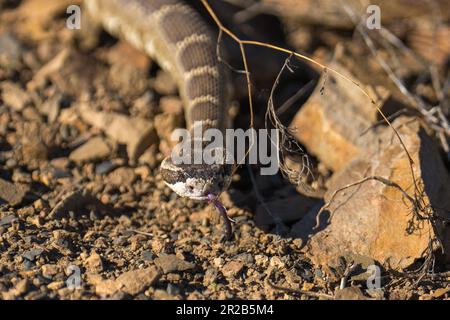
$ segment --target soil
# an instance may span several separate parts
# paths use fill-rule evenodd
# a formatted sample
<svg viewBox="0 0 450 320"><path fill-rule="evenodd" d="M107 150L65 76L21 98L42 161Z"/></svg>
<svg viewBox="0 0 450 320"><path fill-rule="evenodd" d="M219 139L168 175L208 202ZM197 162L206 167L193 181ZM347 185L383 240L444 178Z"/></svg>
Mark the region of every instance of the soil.
<svg viewBox="0 0 450 320"><path fill-rule="evenodd" d="M233 221L233 240L224 239L224 225L212 205L179 198L164 184L158 171L159 164L169 148L158 129L149 149L137 159L130 159L126 143L117 141L85 121L76 111L82 103L102 112L113 112L150 121L184 122L178 118L180 101L173 81L156 63L124 43L104 33L89 44L89 36L65 28L64 5L51 5L51 1L41 1L41 10L33 11L32 1L0 1L0 160L0 298L7 299L278 299L323 299L346 298L389 299L440 299L449 297L448 278L420 280L387 271L383 274L381 290L367 290L365 279L351 278L346 282L349 289L339 290L348 262L342 261L340 267L314 266L301 250L303 242L273 224L257 226L254 216L260 201L287 199L298 194L298 190L279 175L272 177L256 176L253 184L248 168L244 166L235 175L231 188L221 197ZM265 74L255 76L258 82L255 92L257 126L262 126L265 102L274 79ZM282 81L286 84L279 94L281 100L317 76L315 72L297 61L296 67L305 70ZM245 95L241 95L236 126L245 126L249 118ZM316 161L316 183L323 186L329 175ZM269 39L282 32L282 23L272 16L269 21L274 27ZM72 152L89 141L92 145L80 155ZM330 30L337 37L349 37L346 33ZM332 47L324 44L321 49L332 53ZM243 87L242 79L235 81Z"/></svg>

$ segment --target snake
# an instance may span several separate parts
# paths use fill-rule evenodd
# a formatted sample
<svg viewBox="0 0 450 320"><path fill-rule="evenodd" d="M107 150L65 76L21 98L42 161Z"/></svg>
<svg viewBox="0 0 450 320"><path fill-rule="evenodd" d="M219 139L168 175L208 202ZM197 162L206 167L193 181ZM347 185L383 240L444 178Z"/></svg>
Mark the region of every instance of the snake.
<svg viewBox="0 0 450 320"><path fill-rule="evenodd" d="M127 42L156 60L159 66L170 74L177 84L179 93L183 102L186 126L192 135L196 126L200 126L203 133L208 129L219 129L223 134L232 122L228 110L232 94L232 89L229 71L219 60L217 38L211 28L196 10L183 0L85 0L84 4L87 9L89 18L112 35ZM161 163L159 170L164 181L177 195L195 200L211 202L225 219L228 235L230 231L230 223L224 207L218 200L219 195L229 187L234 165L224 161L212 164L196 163L176 163L170 154ZM202 135L191 140L200 139L203 147L207 142ZM193 153L202 151L193 149ZM225 153L225 149L217 151Z"/></svg>

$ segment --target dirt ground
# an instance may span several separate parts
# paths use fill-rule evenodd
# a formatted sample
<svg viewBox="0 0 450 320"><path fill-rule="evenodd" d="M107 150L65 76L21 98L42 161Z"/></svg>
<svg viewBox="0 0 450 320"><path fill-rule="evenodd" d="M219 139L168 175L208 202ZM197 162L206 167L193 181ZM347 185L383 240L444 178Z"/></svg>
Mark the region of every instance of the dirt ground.
<svg viewBox="0 0 450 320"><path fill-rule="evenodd" d="M172 129L183 125L182 105L172 78L153 61L127 44L105 33L96 34L67 29L65 9L72 1L0 0L0 299L289 299L448 299L450 295L448 265L437 259L435 269L419 273L381 268L381 288L368 288L365 268L353 268L345 258L332 265L316 265L304 250L305 239L293 236L289 230L302 216L300 211L323 206L323 194L315 194L299 204L294 199L300 191L280 175L265 177L258 175L259 170L244 165L235 175L230 189L222 195L222 200L233 220L233 240L224 240L224 225L212 205L179 198L164 184L158 171L159 164L170 148L166 138ZM299 29L274 11L236 24L233 30L241 35L291 48L326 62L340 42L350 43L360 41L352 30L314 23ZM251 47L248 52L253 79L256 127L262 127L268 98L276 76L286 57L270 50ZM275 100L281 104L304 86L308 87L295 104L301 106L319 83L321 70L297 61L292 63L293 73L281 78ZM244 78L236 75L235 126L246 128L250 119ZM315 178L304 180L316 190L325 189L332 172L317 157L310 156ZM278 202L286 211L298 214L280 226L261 212L264 202ZM218 13L228 23L239 8ZM367 58L366 51L355 50L349 60ZM291 108L280 118L287 124L297 111ZM135 140L145 141L149 147L143 152L136 150ZM129 132L142 125L149 130L145 136ZM432 86L430 80L422 86L423 96L428 97ZM232 51L230 61L239 65L236 47ZM448 75L448 68L438 60L443 75ZM424 262L422 257L409 270L415 270ZM119 123L112 134L108 128L115 121ZM448 169L444 151L439 147L441 157ZM405 70L407 76L416 71Z"/></svg>

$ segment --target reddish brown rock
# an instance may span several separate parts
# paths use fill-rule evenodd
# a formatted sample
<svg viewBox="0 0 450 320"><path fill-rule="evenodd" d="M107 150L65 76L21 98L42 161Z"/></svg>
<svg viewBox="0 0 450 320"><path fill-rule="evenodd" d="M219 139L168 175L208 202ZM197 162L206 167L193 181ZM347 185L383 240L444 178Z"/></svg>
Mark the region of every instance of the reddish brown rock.
<svg viewBox="0 0 450 320"><path fill-rule="evenodd" d="M21 203L29 189L26 185L20 184L14 184L8 181L1 179L0 180L0 202L4 201L13 206L17 205L17 204Z"/></svg>
<svg viewBox="0 0 450 320"><path fill-rule="evenodd" d="M98 253L94 252L86 259L85 263L86 269L92 272L97 273L102 271L104 267L103 264L103 260L101 256Z"/></svg>
<svg viewBox="0 0 450 320"><path fill-rule="evenodd" d="M370 300L370 299L364 296L360 288L359 287L351 286L352 287L347 287L342 289L338 289L335 294L335 299L338 300Z"/></svg>
<svg viewBox="0 0 450 320"><path fill-rule="evenodd" d="M136 49L129 44L121 41L108 51L108 59L111 65L109 73L111 84L124 95L138 96L144 92L148 87L148 71L151 64L151 60L147 55Z"/></svg>
<svg viewBox="0 0 450 320"><path fill-rule="evenodd" d="M297 21L302 24L323 25L330 27L353 29L355 24L349 17L340 1L328 0L315 1L313 0L263 0L262 3L268 11L275 11L277 15ZM395 1L383 0L374 0L369 3L379 6L381 11L381 21L382 25L397 23L402 20L411 20L423 16L425 12L429 12L429 7L426 2L411 0L399 0ZM348 0L344 3L351 8L358 15L367 15L367 3L356 0ZM444 0L438 0L433 3L445 17L449 18L450 6L448 1Z"/></svg>
<svg viewBox="0 0 450 320"><path fill-rule="evenodd" d="M155 260L156 265L160 267L163 271L165 274L178 271L184 271L192 269L196 268L195 267L195 265L180 258L175 255L171 254L162 254L157 258Z"/></svg>
<svg viewBox="0 0 450 320"><path fill-rule="evenodd" d="M116 285L118 289L131 295L134 295L145 290L156 282L160 276L159 270L155 267L151 267L149 268L129 271L120 275L116 280Z"/></svg>
<svg viewBox="0 0 450 320"><path fill-rule="evenodd" d="M102 296L111 295L119 291L127 293L131 295L135 295L143 291L154 284L159 278L161 274L159 270L155 267L150 267L145 269L133 270L129 271L122 274L115 280L111 279L105 280L98 279L94 277L91 277L91 283L95 284L96 293Z"/></svg>

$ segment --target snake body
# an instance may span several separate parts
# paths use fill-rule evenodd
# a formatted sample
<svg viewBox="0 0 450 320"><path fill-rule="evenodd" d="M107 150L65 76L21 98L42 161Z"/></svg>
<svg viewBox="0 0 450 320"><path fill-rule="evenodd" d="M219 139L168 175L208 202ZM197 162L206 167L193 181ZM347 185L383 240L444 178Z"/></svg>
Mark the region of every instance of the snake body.
<svg viewBox="0 0 450 320"><path fill-rule="evenodd" d="M155 59L161 67L169 72L177 83L184 106L187 128L192 131L195 125L202 124L202 130L213 128L223 131L231 122L227 112L230 96L230 84L227 71L217 58L217 41L209 27L194 9L181 0L86 0L85 5L91 19L101 24L106 31L119 38L123 39ZM180 195L199 200L207 200L209 194L217 195L228 187L231 174L231 166L223 164L206 165L202 164L174 164L169 156L161 163L160 172L167 185Z"/></svg>

